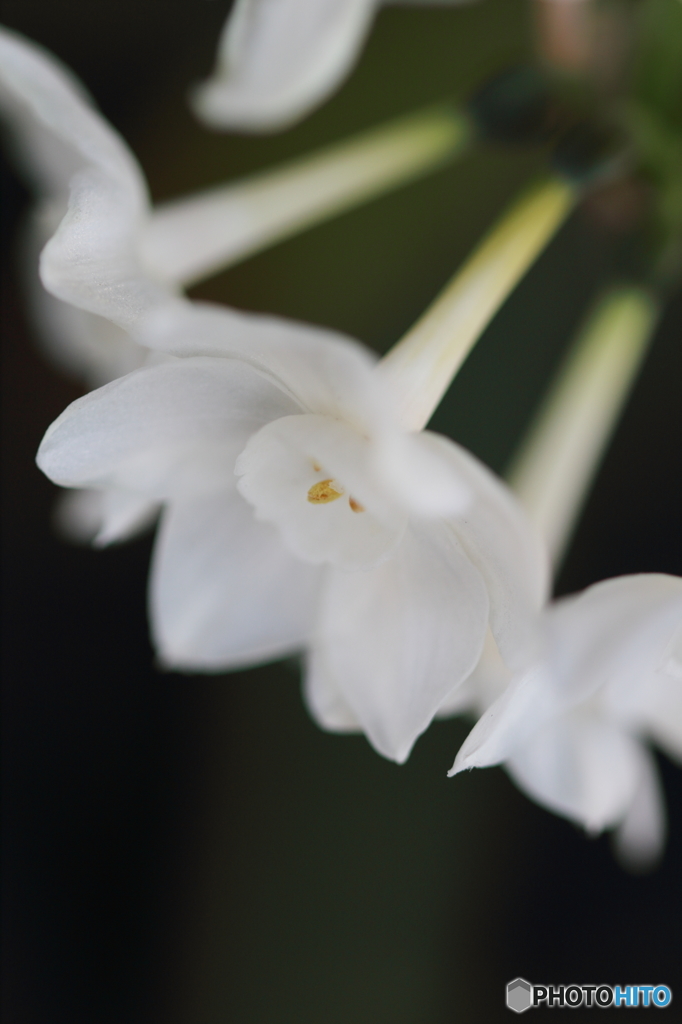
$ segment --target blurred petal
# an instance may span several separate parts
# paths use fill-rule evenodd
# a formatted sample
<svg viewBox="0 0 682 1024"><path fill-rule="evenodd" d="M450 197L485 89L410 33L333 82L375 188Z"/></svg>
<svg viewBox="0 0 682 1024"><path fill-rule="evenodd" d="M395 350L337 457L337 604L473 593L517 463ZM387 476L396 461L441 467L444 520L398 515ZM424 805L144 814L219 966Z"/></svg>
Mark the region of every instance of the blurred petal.
<svg viewBox="0 0 682 1024"><path fill-rule="evenodd" d="M90 544L102 527L104 492L90 489L66 489L57 496L54 511L54 524L57 531L64 539L80 544Z"/></svg>
<svg viewBox="0 0 682 1024"><path fill-rule="evenodd" d="M216 671L241 667L281 657L299 650L310 637L319 591L320 571L290 556L273 527L255 522L250 506L234 491L191 501L179 502L164 513L154 553L150 584L150 606L153 632L160 659L167 667L191 670Z"/></svg>
<svg viewBox="0 0 682 1024"><path fill-rule="evenodd" d="M0 109L7 116L11 137L15 143L16 154L37 186L46 196L67 198L70 177L85 166L97 166L129 193L131 202L140 210L145 208L147 193L137 162L124 141L96 110L92 100L82 84L65 65L45 49L3 26L0 30Z"/></svg>
<svg viewBox="0 0 682 1024"><path fill-rule="evenodd" d="M237 360L199 358L171 361L136 371L76 401L50 426L38 452L37 463L50 478L66 486L120 487L157 500L175 495L181 497L233 487L234 462L250 435L270 420L298 410L288 397L257 371Z"/></svg>
<svg viewBox="0 0 682 1024"><path fill-rule="evenodd" d="M548 679L545 667L541 663L518 675L511 681L502 694L483 714L467 737L459 751L449 775L454 775L463 770L478 767L484 767L500 763L510 757L535 732L557 713L557 706L553 689Z"/></svg>
<svg viewBox="0 0 682 1024"><path fill-rule="evenodd" d="M113 488L102 492L102 515L101 524L94 541L95 546L103 547L113 543L129 539L154 524L160 512L160 503L150 502L146 497L136 493Z"/></svg>
<svg viewBox="0 0 682 1024"><path fill-rule="evenodd" d="M650 870L660 858L664 848L667 830L665 806L658 772L654 758L645 748L640 748L640 777L633 799L624 819L617 828L614 835L614 850L623 867L634 872L640 872Z"/></svg>
<svg viewBox="0 0 682 1024"><path fill-rule="evenodd" d="M146 321L140 339L152 349L179 356L220 356L239 359L269 376L306 411L334 416L345 420L362 432L371 432L376 424L384 425L390 413L390 396L373 372L376 360L373 354L354 340L327 329L276 317L236 312L211 304L188 301L158 310Z"/></svg>
<svg viewBox="0 0 682 1024"><path fill-rule="evenodd" d="M55 511L55 524L60 534L67 539L80 544L93 543L97 546L104 546L110 543L129 539L152 525L159 514L160 506L135 493L116 490L68 489L58 496Z"/></svg>
<svg viewBox="0 0 682 1024"><path fill-rule="evenodd" d="M106 317L127 329L157 304L173 301L167 290L153 281L139 264L136 249L136 235L149 210L145 183L136 161L123 140L95 110L82 87L66 68L44 49L3 28L0 33L0 104L8 119L18 155L41 192L63 207L62 220L41 257L41 276L47 288L64 301Z"/></svg>
<svg viewBox="0 0 682 1024"><path fill-rule="evenodd" d="M662 662L648 679L643 680L639 695L639 706L636 710L638 722L656 743L673 759L682 763L682 629L680 629L664 654Z"/></svg>
<svg viewBox="0 0 682 1024"><path fill-rule="evenodd" d="M202 119L217 126L265 131L283 128L301 118L333 91L353 64L370 26L376 0L238 0L220 39L217 65L213 77L196 90L193 99L195 110Z"/></svg>
<svg viewBox="0 0 682 1024"><path fill-rule="evenodd" d="M315 670L318 657L375 748L385 756L399 762L405 761L416 738L425 730L446 696L470 674L480 656L487 624L488 598L483 582L446 527L434 524L428 531L409 529L392 558L367 572L346 573L331 569L326 577L312 665Z"/></svg>
<svg viewBox="0 0 682 1024"><path fill-rule="evenodd" d="M348 704L324 661L324 650L319 648L313 650L308 656L304 675L303 696L310 715L321 728L334 732L355 732L362 731L362 727Z"/></svg>
<svg viewBox="0 0 682 1024"><path fill-rule="evenodd" d="M551 648L552 672L566 702L574 704L586 699L602 687L606 688L603 697L612 715L626 721L632 717L627 709L638 706L643 684L659 665L669 643L682 621L682 578L658 574L641 574L610 579L595 585L578 595L558 601L546 613L547 632Z"/></svg>
<svg viewBox="0 0 682 1024"><path fill-rule="evenodd" d="M39 277L38 271L39 253L58 225L49 207L42 205L31 217L24 235L22 255L24 286L28 294L27 310L35 328L37 338L43 351L58 367L82 380L89 388L97 388L144 365L149 352L136 343L128 333L108 320L59 299L46 290Z"/></svg>
<svg viewBox="0 0 682 1024"><path fill-rule="evenodd" d="M281 418L268 424L250 438L236 465L239 492L253 505L257 519L276 525L290 550L304 560L316 564L327 563L345 569L366 568L389 556L404 535L407 517L382 490L370 469L371 443L343 422L328 416L299 415ZM324 493L318 501L313 495L316 490Z"/></svg>
<svg viewBox="0 0 682 1024"><path fill-rule="evenodd" d="M641 778L642 748L636 740L621 731L595 719L565 716L546 725L506 762L505 766L514 780L532 799L551 810L580 824L590 832L597 833L618 823L632 804Z"/></svg>
<svg viewBox="0 0 682 1024"><path fill-rule="evenodd" d="M484 578L490 599L490 626L502 656L511 669L527 667L537 654L538 648L535 627L537 613L546 599L549 585L549 563L544 545L510 490L480 462L450 439L426 432L422 437L442 459L448 461L452 472L472 494L470 507L451 522L468 556Z"/></svg>
<svg viewBox="0 0 682 1024"><path fill-rule="evenodd" d="M433 443L432 438L436 436L427 432L411 433L393 430L384 432L376 449L377 470L403 506L414 514L429 517L440 517L463 512L472 502L473 494L457 470L448 454L444 455L440 445Z"/></svg>

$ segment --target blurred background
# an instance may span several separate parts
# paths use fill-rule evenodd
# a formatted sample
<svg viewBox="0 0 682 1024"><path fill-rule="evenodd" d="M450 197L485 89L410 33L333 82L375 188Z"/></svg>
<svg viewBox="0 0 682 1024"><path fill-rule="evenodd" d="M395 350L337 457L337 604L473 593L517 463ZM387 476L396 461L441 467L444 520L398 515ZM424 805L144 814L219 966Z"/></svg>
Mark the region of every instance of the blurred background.
<svg viewBox="0 0 682 1024"><path fill-rule="evenodd" d="M37 352L26 321L15 269L17 230L29 197L8 168L3 173L4 770L5 1018L9 1024L248 1024L443 1024L505 1020L504 985L518 974L536 982L666 983L676 994L667 1019L678 1019L682 988L682 772L660 757L671 818L666 859L650 876L628 876L613 861L607 836L590 841L573 826L528 802L498 768L445 778L468 724L455 720L433 724L403 768L382 760L361 737L325 735L308 719L300 698L298 668L291 662L213 678L157 672L147 637L144 596L151 538L98 552L69 546L54 535L51 520L56 491L32 462L44 429L82 389L52 369ZM194 122L185 103L186 88L208 72L228 6L224 0L59 0L3 0L3 22L48 46L77 72L139 157L157 200L248 173L447 95L465 96L492 72L533 58L536 36L527 2L492 0L464 7L382 9L356 72L328 104L293 130L266 139L214 134ZM512 197L545 164L545 150L487 145L453 166L276 247L194 289L193 295L325 324L350 333L382 352L410 326ZM574 215L490 326L455 382L433 422L501 473L589 303L620 265L622 242L584 209ZM567 593L608 576L641 571L681 572L680 408L682 300L677 290L603 465L556 588Z"/></svg>

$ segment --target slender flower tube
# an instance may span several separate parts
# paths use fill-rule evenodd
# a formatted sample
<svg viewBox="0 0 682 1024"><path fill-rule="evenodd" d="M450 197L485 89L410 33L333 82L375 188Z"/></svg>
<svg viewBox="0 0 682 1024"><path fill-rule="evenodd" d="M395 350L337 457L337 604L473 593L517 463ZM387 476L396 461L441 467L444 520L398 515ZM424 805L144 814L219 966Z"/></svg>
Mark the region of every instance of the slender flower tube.
<svg viewBox="0 0 682 1024"><path fill-rule="evenodd" d="M417 431L425 426L476 340L572 210L577 196L574 186L559 178L551 178L534 186L514 204L491 230L425 314L383 360L382 366L399 397L404 425Z"/></svg>
<svg viewBox="0 0 682 1024"><path fill-rule="evenodd" d="M489 634L482 660L473 675L441 712L478 711L482 716L459 751L450 775L467 768L503 763L519 786L535 801L595 832L614 827L616 851L625 865L639 870L652 864L662 851L665 835L665 814L655 763L645 743L651 739L676 759L682 759L682 580L675 577L645 574L610 580L548 606L539 618L543 646L522 671L510 672ZM563 550L597 466L653 332L659 310L651 294L639 288L614 289L603 297L575 344L518 456L510 479L534 521L548 541L557 560Z"/></svg>
<svg viewBox="0 0 682 1024"><path fill-rule="evenodd" d="M560 370L507 475L510 484L545 539L555 565L559 565L593 478L650 343L659 314L659 304L650 292L638 287L625 287L612 290L602 297Z"/></svg>
<svg viewBox="0 0 682 1024"><path fill-rule="evenodd" d="M284 128L302 118L331 94L350 71L369 32L374 15L383 0L237 0L230 14L219 43L217 63L212 77L195 90L192 100L197 115L212 126L253 131L270 131ZM464 0L396 0L409 3L454 4Z"/></svg>

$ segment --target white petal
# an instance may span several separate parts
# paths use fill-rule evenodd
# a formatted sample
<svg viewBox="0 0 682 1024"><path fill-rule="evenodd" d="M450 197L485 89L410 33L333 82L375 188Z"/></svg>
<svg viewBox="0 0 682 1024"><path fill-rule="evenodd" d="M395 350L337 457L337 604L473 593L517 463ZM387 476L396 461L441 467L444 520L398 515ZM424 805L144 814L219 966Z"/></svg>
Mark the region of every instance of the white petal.
<svg viewBox="0 0 682 1024"><path fill-rule="evenodd" d="M472 492L448 456L444 456L439 445L432 443L433 436L424 431L416 434L402 431L390 430L382 434L376 447L377 470L403 506L414 514L429 517L440 517L461 513L471 505L473 498Z"/></svg>
<svg viewBox="0 0 682 1024"><path fill-rule="evenodd" d="M579 595L558 601L547 610L546 621L550 641L553 673L568 703L578 703L603 688L601 698L611 718L618 718L635 726L632 711L639 703L642 686L660 663L667 646L682 621L682 579L656 574L641 574L610 579L589 588Z"/></svg>
<svg viewBox="0 0 682 1024"><path fill-rule="evenodd" d="M346 701L333 676L324 661L324 650L319 648L311 651L307 658L304 678L303 693L305 703L311 716L320 727L328 731L337 732L353 732L362 731L362 727Z"/></svg>
<svg viewBox="0 0 682 1024"><path fill-rule="evenodd" d="M103 505L104 495L103 491L84 489L66 489L58 495L54 510L54 524L59 534L69 541L80 544L90 544L100 530L103 517Z"/></svg>
<svg viewBox="0 0 682 1024"><path fill-rule="evenodd" d="M353 340L330 330L274 317L236 312L216 305L186 301L171 307L160 308L148 318L138 336L142 343L153 349L178 356L221 356L239 359L268 375L306 411L344 419L361 432L369 433L384 426L391 416L390 395L373 370L377 360L374 354Z"/></svg>
<svg viewBox="0 0 682 1024"><path fill-rule="evenodd" d="M645 748L641 748L640 778L631 804L624 819L617 828L614 835L614 850L622 865L631 871L640 872L651 869L659 859L663 851L667 831L666 814L661 784L654 758Z"/></svg>
<svg viewBox="0 0 682 1024"><path fill-rule="evenodd" d="M102 491L102 515L101 524L93 542L96 547L103 547L115 542L127 540L152 526L158 517L160 510L160 504L149 500L137 493L115 488Z"/></svg>
<svg viewBox="0 0 682 1024"><path fill-rule="evenodd" d="M0 101L14 135L21 158L45 198L50 198L63 205L63 220L41 256L41 276L47 288L63 300L106 317L127 329L156 304L171 301L167 290L154 283L137 262L137 233L148 212L146 185L136 161L121 138L96 111L79 83L62 64L40 47L5 29L0 35Z"/></svg>
<svg viewBox="0 0 682 1024"><path fill-rule="evenodd" d="M673 760L682 763L682 627L673 638L669 646L664 653L661 663L650 677L644 680L638 694L638 706L631 709L639 725Z"/></svg>
<svg viewBox="0 0 682 1024"><path fill-rule="evenodd" d="M629 735L594 718L567 715L546 725L504 764L517 785L533 799L549 809L580 824L590 832L597 833L616 824L624 817L634 798L641 776L641 746Z"/></svg>
<svg viewBox="0 0 682 1024"><path fill-rule="evenodd" d="M291 400L254 369L236 360L198 358L168 362L139 370L73 402L48 430L38 452L38 465L53 480L67 486L120 487L156 500L230 488L234 485L234 462L250 435L271 419L297 411Z"/></svg>
<svg viewBox="0 0 682 1024"><path fill-rule="evenodd" d="M258 519L276 525L289 549L299 557L314 564L328 563L346 569L366 568L387 557L400 542L406 525L406 515L389 500L371 475L371 443L344 423L327 416L300 415L281 418L268 424L251 438L237 461L236 471L240 478L238 485L241 494L253 505ZM331 501L314 503L310 496L315 487L324 488L332 480Z"/></svg>
<svg viewBox="0 0 682 1024"><path fill-rule="evenodd" d="M548 678L543 663L539 662L535 666L515 676L503 692L482 715L465 740L456 757L453 767L448 774L452 776L463 770L478 767L484 767L500 763L508 758L554 716L558 713L554 690Z"/></svg>
<svg viewBox="0 0 682 1024"><path fill-rule="evenodd" d="M274 528L255 522L250 508L235 491L175 504L164 514L154 553L150 585L150 603L153 633L159 656L168 667L191 670L220 671L271 660L299 650L310 636L318 597L320 571L293 558L282 545Z"/></svg>
<svg viewBox="0 0 682 1024"><path fill-rule="evenodd" d="M425 730L446 696L471 673L480 655L487 625L488 597L479 573L462 553L450 532L435 524L428 531L409 528L394 557L369 571L352 573L330 570L326 580L315 647L324 665L375 748L385 756L403 763L417 737Z"/></svg>
<svg viewBox="0 0 682 1024"><path fill-rule="evenodd" d="M369 29L375 6L374 0L238 0L220 39L217 67L212 78L196 91L193 104L198 115L213 125L263 131L283 128L302 117L331 93L350 69Z"/></svg>
<svg viewBox="0 0 682 1024"><path fill-rule="evenodd" d="M97 388L144 365L149 351L137 344L128 333L108 320L58 299L46 290L38 275L38 263L40 251L57 226L53 213L55 207L42 204L35 212L27 225L22 247L24 286L28 294L27 311L33 322L38 341L46 355L62 369L84 381L89 388Z"/></svg>
<svg viewBox="0 0 682 1024"><path fill-rule="evenodd" d="M449 462L452 474L470 491L472 499L467 509L451 521L465 552L484 577L490 600L490 625L501 654L512 669L527 667L536 656L538 640L535 631L536 615L546 599L549 585L549 562L544 545L510 490L491 472L468 452L448 439L426 431L423 438L443 460Z"/></svg>

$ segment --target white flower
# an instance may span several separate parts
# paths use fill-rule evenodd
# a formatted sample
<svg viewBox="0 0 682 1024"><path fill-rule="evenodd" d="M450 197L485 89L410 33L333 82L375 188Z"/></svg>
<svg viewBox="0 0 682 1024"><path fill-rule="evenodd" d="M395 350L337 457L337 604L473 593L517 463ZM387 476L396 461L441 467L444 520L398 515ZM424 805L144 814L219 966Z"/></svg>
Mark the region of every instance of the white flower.
<svg viewBox="0 0 682 1024"><path fill-rule="evenodd" d="M665 836L665 817L655 763L645 742L653 741L674 759L682 761L682 578L645 574L612 579L593 586L581 594L555 602L542 615L545 653L529 668L510 677L492 646L469 683L468 702L484 713L458 753L451 775L467 768L503 763L518 785L535 801L594 832L617 827L616 843L622 859L634 867L644 867L659 855Z"/></svg>
<svg viewBox="0 0 682 1024"><path fill-rule="evenodd" d="M332 93L351 69L368 34L375 14L383 0L237 0L226 24L219 45L217 64L213 77L196 89L193 100L196 113L211 125L258 131L281 129L300 119ZM436 5L455 4L464 0L393 0L399 2Z"/></svg>
<svg viewBox="0 0 682 1024"><path fill-rule="evenodd" d="M83 85L53 55L15 33L0 27L0 104L18 160L38 196L28 244L34 312L46 345L57 362L84 378L90 386L99 386L145 363L143 321L148 312L169 302L186 286L278 240L404 182L450 158L466 142L460 117L445 105L401 118L278 168L152 208L142 170L123 139L96 110ZM48 239L41 260L41 277L47 293L34 276L39 254Z"/></svg>
<svg viewBox="0 0 682 1024"><path fill-rule="evenodd" d="M309 704L319 721L332 729L360 725L380 753L402 762L447 695L470 673L478 661L488 623L510 664L527 648L529 624L544 598L547 576L545 552L510 494L483 466L452 442L432 434L405 432L393 411L393 381L356 342L295 324L286 337L282 323L252 317L259 330L235 332L233 317L218 309L188 303L148 318L148 335L182 358L139 370L73 403L48 431L38 455L39 466L56 482L71 487L119 488L165 505L153 560L150 599L153 633L162 660L171 667L217 670L251 664L309 647L311 652L306 687Z"/></svg>
<svg viewBox="0 0 682 1024"><path fill-rule="evenodd" d="M413 114L273 170L154 208L150 206L144 174L124 141L94 107L82 84L52 55L13 32L0 28L0 110L6 119L16 155L38 196L24 243L31 311L50 358L95 388L149 362L144 324L151 311L176 303L182 287L270 244L437 166L456 152L463 139L457 115L446 107ZM103 544L129 535L153 520L157 508L126 492L67 494L57 510L61 530L75 538ZM237 328L245 333L253 327L237 315ZM40 251L41 278L37 275Z"/></svg>

